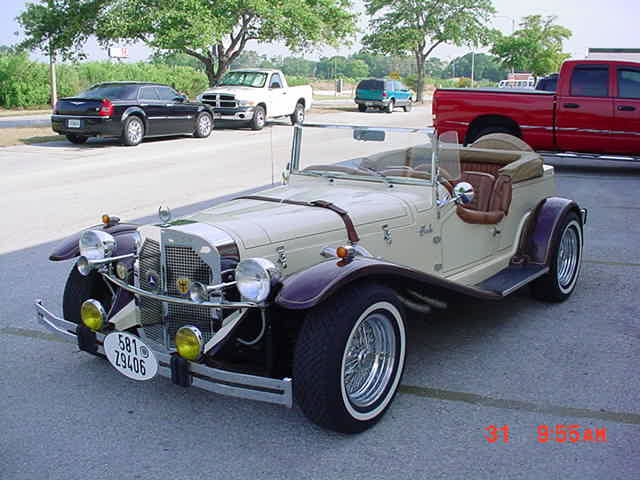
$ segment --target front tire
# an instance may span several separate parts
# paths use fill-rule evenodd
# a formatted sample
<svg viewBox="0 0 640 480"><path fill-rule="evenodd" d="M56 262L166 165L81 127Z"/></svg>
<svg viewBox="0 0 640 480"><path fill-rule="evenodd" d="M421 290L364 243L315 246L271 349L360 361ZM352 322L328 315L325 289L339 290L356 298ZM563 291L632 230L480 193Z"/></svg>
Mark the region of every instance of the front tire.
<svg viewBox="0 0 640 480"><path fill-rule="evenodd" d="M76 144L82 144L86 143L89 137L87 136L77 135L73 134L69 134L65 136L71 143Z"/></svg>
<svg viewBox="0 0 640 480"><path fill-rule="evenodd" d="M298 102L293 113L292 113L290 117L292 125L301 125L304 123L305 115L305 107L302 102Z"/></svg>
<svg viewBox="0 0 640 480"><path fill-rule="evenodd" d="M121 139L122 143L126 146L135 146L139 144L142 140L144 136L144 130L145 130L143 122L138 116L134 116L132 115L126 119L124 125Z"/></svg>
<svg viewBox="0 0 640 480"><path fill-rule="evenodd" d="M406 336L403 307L394 291L386 286L374 284L361 284L344 290L309 312L296 342L293 370L293 384L295 397L305 415L315 423L325 428L345 433L362 432L377 423L389 407L397 391L403 371L406 353Z"/></svg>
<svg viewBox="0 0 640 480"><path fill-rule="evenodd" d="M254 111L254 115L250 123L251 129L254 130L261 130L264 128L266 121L266 113L264 107L260 106L257 106Z"/></svg>
<svg viewBox="0 0 640 480"><path fill-rule="evenodd" d="M211 133L213 126L213 121L212 117L209 113L201 112L198 116L196 120L196 128L193 135L197 138L207 138Z"/></svg>
<svg viewBox="0 0 640 480"><path fill-rule="evenodd" d="M531 287L532 296L540 300L554 302L561 302L567 299L575 289L581 266L583 242L582 222L574 211L564 217L552 244L552 252L550 260L550 272L532 282Z"/></svg>

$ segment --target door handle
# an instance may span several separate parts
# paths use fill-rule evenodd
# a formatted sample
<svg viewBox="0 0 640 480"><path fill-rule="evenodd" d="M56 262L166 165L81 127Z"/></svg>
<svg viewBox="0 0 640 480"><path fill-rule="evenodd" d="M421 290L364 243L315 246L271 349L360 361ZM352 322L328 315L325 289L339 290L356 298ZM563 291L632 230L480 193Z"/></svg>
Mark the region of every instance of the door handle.
<svg viewBox="0 0 640 480"><path fill-rule="evenodd" d="M580 105L575 103L566 103L563 105L565 108L572 109L576 109L580 107Z"/></svg>
<svg viewBox="0 0 640 480"><path fill-rule="evenodd" d="M618 111L635 111L636 109L634 106L620 105L616 107Z"/></svg>

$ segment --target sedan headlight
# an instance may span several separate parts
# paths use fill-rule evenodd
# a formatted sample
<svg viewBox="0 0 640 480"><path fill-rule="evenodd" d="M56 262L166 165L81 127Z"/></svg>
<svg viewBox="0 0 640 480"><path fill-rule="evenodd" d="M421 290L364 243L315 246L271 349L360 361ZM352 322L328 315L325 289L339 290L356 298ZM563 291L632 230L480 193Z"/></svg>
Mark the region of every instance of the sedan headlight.
<svg viewBox="0 0 640 480"><path fill-rule="evenodd" d="M254 106L256 105L256 101L254 100L237 100L237 104L240 106Z"/></svg>
<svg viewBox="0 0 640 480"><path fill-rule="evenodd" d="M274 264L268 260L261 258L249 258L241 261L236 268L235 273L235 279L237 283L237 287L242 296L250 301L261 302L267 299L272 289L280 279L280 272Z"/></svg>
<svg viewBox="0 0 640 480"><path fill-rule="evenodd" d="M98 260L110 257L116 246L116 241L113 236L103 231L97 230L87 230L81 234L79 242L80 255L90 260Z"/></svg>

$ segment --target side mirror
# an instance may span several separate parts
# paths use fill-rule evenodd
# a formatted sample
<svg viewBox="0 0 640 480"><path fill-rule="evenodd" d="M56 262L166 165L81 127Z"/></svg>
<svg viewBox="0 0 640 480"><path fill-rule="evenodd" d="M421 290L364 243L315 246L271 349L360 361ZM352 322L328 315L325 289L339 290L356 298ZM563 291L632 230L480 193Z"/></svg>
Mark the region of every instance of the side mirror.
<svg viewBox="0 0 640 480"><path fill-rule="evenodd" d="M454 188L454 200L456 203L467 204L471 203L474 198L474 191L473 187L470 183L466 182L459 182Z"/></svg>
<svg viewBox="0 0 640 480"><path fill-rule="evenodd" d="M174 97L174 102L180 103L184 103L186 101L186 97L179 95L181 96L178 96Z"/></svg>

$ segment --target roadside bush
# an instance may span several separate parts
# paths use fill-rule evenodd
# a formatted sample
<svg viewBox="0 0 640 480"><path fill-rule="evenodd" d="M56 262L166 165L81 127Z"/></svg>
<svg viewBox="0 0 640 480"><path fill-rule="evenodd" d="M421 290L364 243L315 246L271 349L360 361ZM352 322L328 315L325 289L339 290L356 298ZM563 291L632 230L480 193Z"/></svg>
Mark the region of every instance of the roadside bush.
<svg viewBox="0 0 640 480"><path fill-rule="evenodd" d="M87 62L57 65L57 85L59 97L71 96L80 92L97 83L108 81L122 81L131 80L156 82L170 85L193 98L207 88L208 82L205 73L188 66L173 66L143 62L133 63L112 63L108 61ZM8 108L25 107L50 103L48 72L48 64L31 61L26 53L21 54L0 54L0 107Z"/></svg>
<svg viewBox="0 0 640 480"><path fill-rule="evenodd" d="M465 77L461 77L456 80L456 87L459 88L470 88L472 84L472 82L470 78Z"/></svg>

